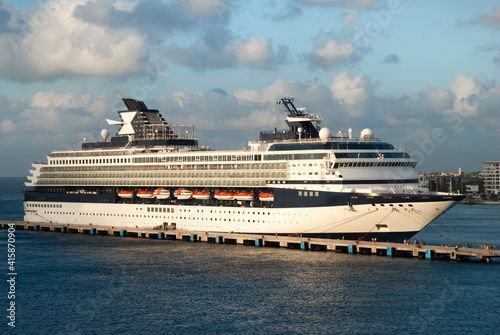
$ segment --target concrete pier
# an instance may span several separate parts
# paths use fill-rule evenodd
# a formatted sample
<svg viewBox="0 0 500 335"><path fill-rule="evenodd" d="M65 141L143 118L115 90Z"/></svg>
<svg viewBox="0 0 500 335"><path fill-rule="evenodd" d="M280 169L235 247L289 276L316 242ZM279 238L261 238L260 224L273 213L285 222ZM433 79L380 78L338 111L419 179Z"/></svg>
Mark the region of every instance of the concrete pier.
<svg viewBox="0 0 500 335"><path fill-rule="evenodd" d="M463 259L477 259L489 263L492 259L500 257L500 250L493 250L477 248L460 248L436 246L431 245L417 246L410 244L382 242L305 238L294 236L283 236L227 233L220 232L214 233L195 231L167 230L121 227L83 225L69 224L65 225L49 223L0 220L0 228L8 229L10 223L18 230L24 230L42 232L77 233L102 236L106 235L120 237L129 237L146 238L162 240L177 240L191 242L203 242L219 244L236 244L259 247L283 248L316 251L330 251L342 253L376 255L390 257L412 257L429 260L436 259L445 259L455 261L459 261Z"/></svg>

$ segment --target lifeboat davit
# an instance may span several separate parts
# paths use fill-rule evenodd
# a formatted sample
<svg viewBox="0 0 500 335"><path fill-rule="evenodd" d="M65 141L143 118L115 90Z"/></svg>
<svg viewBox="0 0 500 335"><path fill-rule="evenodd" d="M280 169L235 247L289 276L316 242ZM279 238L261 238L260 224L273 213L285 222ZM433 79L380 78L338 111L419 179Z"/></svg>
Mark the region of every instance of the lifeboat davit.
<svg viewBox="0 0 500 335"><path fill-rule="evenodd" d="M158 199L168 199L170 196L170 190L163 188L159 188L154 191L154 196Z"/></svg>
<svg viewBox="0 0 500 335"><path fill-rule="evenodd" d="M219 191L214 194L214 197L219 200L233 200L234 198L234 194L233 192Z"/></svg>
<svg viewBox="0 0 500 335"><path fill-rule="evenodd" d="M134 194L134 192L133 191L125 190L121 190L118 192L118 196L122 198L132 198Z"/></svg>
<svg viewBox="0 0 500 335"><path fill-rule="evenodd" d="M192 191L184 188L179 188L181 189L177 189L175 193L175 197L180 200L186 200L191 198L193 193Z"/></svg>
<svg viewBox="0 0 500 335"><path fill-rule="evenodd" d="M274 194L272 193L261 192L260 194L259 192L259 200L262 201L274 201Z"/></svg>
<svg viewBox="0 0 500 335"><path fill-rule="evenodd" d="M234 194L234 198L237 200L245 201L249 201L253 200L253 198L254 194L251 192L237 192Z"/></svg>
<svg viewBox="0 0 500 335"><path fill-rule="evenodd" d="M141 190L137 191L137 196L140 198L153 198L154 196L153 191L145 190Z"/></svg>
<svg viewBox="0 0 500 335"><path fill-rule="evenodd" d="M203 200L208 200L210 197L210 192L206 191L195 191L194 193L193 191L192 197L196 199Z"/></svg>

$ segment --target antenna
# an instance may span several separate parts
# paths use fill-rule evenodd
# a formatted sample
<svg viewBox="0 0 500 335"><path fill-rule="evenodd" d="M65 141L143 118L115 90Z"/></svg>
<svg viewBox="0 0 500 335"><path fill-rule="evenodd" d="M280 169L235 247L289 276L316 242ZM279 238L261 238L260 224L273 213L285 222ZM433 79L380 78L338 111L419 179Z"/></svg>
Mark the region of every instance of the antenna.
<svg viewBox="0 0 500 335"><path fill-rule="evenodd" d="M294 99L293 97L284 97L277 101L277 104L283 104L287 110L290 115L300 116L304 115L304 112L297 109L293 103Z"/></svg>

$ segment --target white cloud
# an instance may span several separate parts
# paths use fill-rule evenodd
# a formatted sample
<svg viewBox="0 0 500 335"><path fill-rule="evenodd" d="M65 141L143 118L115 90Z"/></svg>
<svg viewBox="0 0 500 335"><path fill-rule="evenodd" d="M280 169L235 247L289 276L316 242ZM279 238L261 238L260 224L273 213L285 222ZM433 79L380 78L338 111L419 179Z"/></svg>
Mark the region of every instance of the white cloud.
<svg viewBox="0 0 500 335"><path fill-rule="evenodd" d="M354 28L358 26L359 24L360 19L359 14L360 14L358 10L354 9L352 10L350 10L344 14L343 21L343 25L346 27L350 28Z"/></svg>
<svg viewBox="0 0 500 335"><path fill-rule="evenodd" d="M181 7L189 15L194 16L198 18L207 19L212 19L217 18L223 16L225 12L231 11L234 5L234 1L230 0L180 0L178 2Z"/></svg>
<svg viewBox="0 0 500 335"><path fill-rule="evenodd" d="M489 98L491 94L490 89L491 83L486 82L482 82L476 78L466 74L458 74L450 85L450 91L455 95L454 110L464 117L474 116L478 114L481 103L481 101Z"/></svg>
<svg viewBox="0 0 500 335"><path fill-rule="evenodd" d="M332 68L352 65L360 61L362 54L366 51L355 47L351 42L346 42L335 40L325 40L322 38L318 38L316 43L315 50L305 55L305 59L310 68L332 69Z"/></svg>
<svg viewBox="0 0 500 335"><path fill-rule="evenodd" d="M455 96L459 100L466 98L473 94L476 94L477 90L477 87L475 78L469 75L464 74L460 74L455 77L454 81L450 85L450 90Z"/></svg>
<svg viewBox="0 0 500 335"><path fill-rule="evenodd" d="M170 45L166 48L165 57L178 64L198 70L225 68L235 67L240 64L256 68L270 70L287 60L287 49L280 45L275 51L272 40L261 35L253 36L246 40L234 38L225 28L217 28L210 34L205 34L195 46L191 47L181 47L175 44ZM214 32L218 37L217 41L213 41ZM226 36L222 39L220 36Z"/></svg>
<svg viewBox="0 0 500 335"><path fill-rule="evenodd" d="M12 6L0 4L0 76L6 79L17 81L31 81L36 80L51 81L72 76L121 77L137 74L144 70L157 51L174 32L210 31L213 25L226 26L233 7L233 0L174 0L166 2L149 0L141 1L114 0L102 2L90 0L49 0L46 4L35 6L27 10L16 10ZM272 57L263 60L264 54L258 60L247 62L264 67L270 64ZM222 59L221 63L232 65L235 60ZM212 40L219 39L221 35L213 35ZM220 51L211 44L211 49ZM193 63L197 62L201 56L194 59ZM211 43L207 37L203 42Z"/></svg>
<svg viewBox="0 0 500 335"><path fill-rule="evenodd" d="M272 85L260 90L239 90L234 93L235 97L243 103L249 102L266 103L273 103L279 99L284 96L301 96L308 86L292 81L286 81L281 79L277 79Z"/></svg>
<svg viewBox="0 0 500 335"><path fill-rule="evenodd" d="M378 83L371 81L361 74L353 78L350 74L343 72L334 79L330 87L331 95L342 105L346 106L351 115L355 117L359 117L365 115L366 109L370 107L368 105L372 100L372 98L378 86Z"/></svg>
<svg viewBox="0 0 500 335"><path fill-rule="evenodd" d="M498 109L500 105L500 85L484 83L478 79L465 74L457 76L448 89L428 87L409 95L389 96L379 92L378 82L361 75L342 73L333 79L330 88L317 83L311 85L279 79L265 88L229 92L216 88L203 92L190 93L181 91L145 101L150 108L159 109L169 124L195 124L200 144L220 148L241 148L250 140L258 139L259 130L281 129L285 129L283 107L274 103L283 96L294 96L296 107L305 107L312 113L321 115L324 119L323 126L329 127L334 134L352 127L356 135L366 127L372 128L377 136L398 146L402 144L410 151L419 150L419 145L436 129L442 129L448 142L436 143L436 155L447 155L455 157L468 157L477 154L477 149L469 151L452 144L463 141L463 133L473 133L475 141L494 144L500 128ZM116 96L84 94L75 92L65 93L54 91L37 92L30 99L10 99L0 96L0 101L4 109L0 123L0 150L11 153L5 159L21 164L29 164L21 159L16 159L10 147L15 145L16 149L31 160L41 159L54 148L70 147L84 137L99 141L101 129L107 126L105 118L116 118ZM475 113L466 118L459 113L464 107L457 103L476 95ZM18 165L8 175L28 168ZM485 92L478 95L477 87Z"/></svg>
<svg viewBox="0 0 500 335"><path fill-rule="evenodd" d="M185 108L184 103L188 98L188 96L183 92L175 92L173 95L173 101L182 108Z"/></svg>
<svg viewBox="0 0 500 335"><path fill-rule="evenodd" d="M248 41L236 41L233 46L238 59L240 62L252 64L257 65L261 65L265 67L269 66L271 64L275 63L274 56L272 52L272 41L269 39L261 35L255 37L251 37Z"/></svg>
<svg viewBox="0 0 500 335"><path fill-rule="evenodd" d="M6 134L11 133L15 130L13 122L10 120L2 120L4 121L0 122L0 133L4 133Z"/></svg>
<svg viewBox="0 0 500 335"><path fill-rule="evenodd" d="M134 1L122 0L115 0L112 4L112 5L115 9L119 11L132 12L135 8L139 2L138 0Z"/></svg>
<svg viewBox="0 0 500 335"><path fill-rule="evenodd" d="M83 131L87 128L103 127L105 117L114 98L110 96L103 95L97 96L77 92L63 93L55 91L42 91L35 94L28 100L21 104L17 104L18 112L2 122L2 133L27 133L32 134L49 132L54 133L65 133L70 134L79 133Z"/></svg>
<svg viewBox="0 0 500 335"><path fill-rule="evenodd" d="M11 31L0 34L0 43L2 47L4 57L0 58L0 69L4 77L20 80L49 79L71 75L89 75L101 77L108 77L119 76L138 71L143 67L147 49L145 38L131 28L115 29L88 22L78 17L73 15L76 8L87 3L86 0L67 2L51 1L44 7L38 8L24 15L24 19L30 19L29 25L14 24Z"/></svg>
<svg viewBox="0 0 500 335"><path fill-rule="evenodd" d="M315 54L318 58L322 60L326 66L334 65L344 60L344 58L349 58L353 55L354 51L354 47L349 43L340 43L336 41L332 40L331 41L327 41L323 47L317 50L316 50Z"/></svg>
<svg viewBox="0 0 500 335"><path fill-rule="evenodd" d="M496 29L500 28L500 6L496 6L496 7L492 13L478 16L465 22L466 23L474 25L481 25L487 27L487 28Z"/></svg>

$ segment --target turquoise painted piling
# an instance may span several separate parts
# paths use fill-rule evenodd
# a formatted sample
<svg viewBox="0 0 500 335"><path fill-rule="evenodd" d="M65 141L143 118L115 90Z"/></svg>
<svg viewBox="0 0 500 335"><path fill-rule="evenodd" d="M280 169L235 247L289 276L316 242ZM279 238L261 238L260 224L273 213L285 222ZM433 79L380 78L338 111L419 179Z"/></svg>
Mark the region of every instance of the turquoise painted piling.
<svg viewBox="0 0 500 335"><path fill-rule="evenodd" d="M300 249L302 250L306 250L306 243L305 241L301 241L300 244Z"/></svg>
<svg viewBox="0 0 500 335"><path fill-rule="evenodd" d="M38 225L35 224L34 227L34 231L37 231L38 229Z"/></svg>
<svg viewBox="0 0 500 335"><path fill-rule="evenodd" d="M90 235L94 235L94 228L91 227L90 230Z"/></svg>
<svg viewBox="0 0 500 335"><path fill-rule="evenodd" d="M425 252L426 258L427 259L432 259L432 250L428 249L427 248Z"/></svg>
<svg viewBox="0 0 500 335"><path fill-rule="evenodd" d="M261 239L257 238L255 240L255 245L256 247L260 247L260 240Z"/></svg>
<svg viewBox="0 0 500 335"><path fill-rule="evenodd" d="M158 232L158 239L161 240L162 238L162 232Z"/></svg>
<svg viewBox="0 0 500 335"><path fill-rule="evenodd" d="M61 226L61 232L65 233L63 232L65 232L65 227L63 226Z"/></svg>
<svg viewBox="0 0 500 335"><path fill-rule="evenodd" d="M122 228L120 231L120 237L124 237L124 231Z"/></svg>
<svg viewBox="0 0 500 335"><path fill-rule="evenodd" d="M221 243L220 236L216 235L215 240L216 244L220 244Z"/></svg>
<svg viewBox="0 0 500 335"><path fill-rule="evenodd" d="M190 241L193 242L194 242L194 234L190 234Z"/></svg>
<svg viewBox="0 0 500 335"><path fill-rule="evenodd" d="M354 252L354 246L351 244L349 244L348 247L348 252L349 254L353 254Z"/></svg>
<svg viewBox="0 0 500 335"><path fill-rule="evenodd" d="M387 246L387 257L392 257L394 252L394 248L389 246L388 248Z"/></svg>

